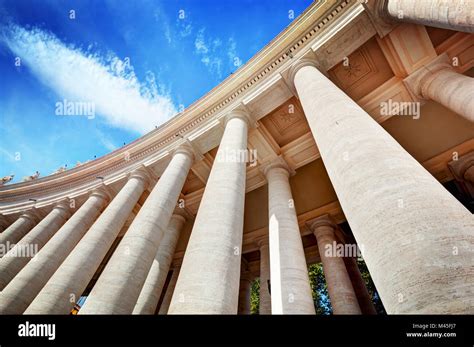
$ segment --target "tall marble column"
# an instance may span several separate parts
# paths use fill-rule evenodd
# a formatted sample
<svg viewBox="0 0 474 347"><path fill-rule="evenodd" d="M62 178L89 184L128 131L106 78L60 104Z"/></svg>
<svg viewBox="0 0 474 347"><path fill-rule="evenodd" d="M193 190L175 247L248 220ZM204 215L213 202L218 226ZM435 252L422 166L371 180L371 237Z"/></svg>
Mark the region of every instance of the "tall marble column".
<svg viewBox="0 0 474 347"><path fill-rule="evenodd" d="M380 3L383 6L384 14L393 20L410 22L422 25L443 28L456 31L460 31L474 33L474 2L470 0L385 0L385 4L382 0Z"/></svg>
<svg viewBox="0 0 474 347"><path fill-rule="evenodd" d="M336 225L326 216L322 216L307 223L310 229L314 234L317 240L318 248L328 289L329 297L330 297L333 314L362 314L348 273L347 272L343 258L337 254L335 229Z"/></svg>
<svg viewBox="0 0 474 347"><path fill-rule="evenodd" d="M186 221L184 217L178 214L172 214L169 224L160 244L154 260L133 310L133 314L154 314L156 310L173 258L180 233Z"/></svg>
<svg viewBox="0 0 474 347"><path fill-rule="evenodd" d="M145 202L109 261L79 313L80 314L131 314L139 296L159 247L162 238L165 232L193 161L193 152L190 147L182 146L175 151L170 162Z"/></svg>
<svg viewBox="0 0 474 347"><path fill-rule="evenodd" d="M147 186L149 179L148 175L144 169L140 168L131 173L126 183L105 209L92 226L64 261L35 298L25 312L25 314L68 314L82 294L119 233L137 202Z"/></svg>
<svg viewBox="0 0 474 347"><path fill-rule="evenodd" d="M451 110L468 120L474 123L474 78L462 74L455 71L446 53L439 56L428 65L421 68L406 78L404 81L407 86L418 98L436 101Z"/></svg>
<svg viewBox="0 0 474 347"><path fill-rule="evenodd" d="M108 195L104 189L96 189L72 216L46 244L35 256L13 279L3 290L0 295L0 314L22 314L28 306L80 240L96 219L109 199Z"/></svg>
<svg viewBox="0 0 474 347"><path fill-rule="evenodd" d="M354 290L356 296L358 301L361 313L365 315L373 315L377 314L376 310L371 297L367 288L366 284L358 267L356 258L351 256L343 257L344 262Z"/></svg>
<svg viewBox="0 0 474 347"><path fill-rule="evenodd" d="M251 312L251 289L253 277L249 270L243 270L240 277L239 295L238 310L238 314L245 315L249 315Z"/></svg>
<svg viewBox="0 0 474 347"><path fill-rule="evenodd" d="M169 310L169 314L236 314L238 307L239 284L243 230L243 220L246 177L246 161L247 137L249 122L248 115L242 111L232 111L228 116L223 136L208 179L185 254L181 269Z"/></svg>
<svg viewBox="0 0 474 347"><path fill-rule="evenodd" d="M0 290L2 290L35 255L62 226L70 215L69 204L63 201L56 204L46 217L39 222L34 228L10 249L4 257L0 259Z"/></svg>
<svg viewBox="0 0 474 347"><path fill-rule="evenodd" d="M260 254L260 278L259 301L259 314L262 315L267 314L271 314L271 297L270 293L271 289L270 274L270 266L269 243L269 236L265 235L257 240L257 244L259 248Z"/></svg>
<svg viewBox="0 0 474 347"><path fill-rule="evenodd" d="M37 224L40 219L38 213L32 210L28 210L21 214L16 221L4 230L0 235L0 245L4 245L5 248L13 246L15 244L23 237ZM4 256L8 251L0 254L0 258Z"/></svg>
<svg viewBox="0 0 474 347"><path fill-rule="evenodd" d="M388 313L474 313L474 278L472 272L474 241L474 219L471 213L454 197L366 112L315 67L315 63L309 60L300 60L293 67L290 76L294 83L312 132L331 181L358 245L363 249L363 256L385 307Z"/></svg>
<svg viewBox="0 0 474 347"><path fill-rule="evenodd" d="M175 266L172 271L172 274L169 282L164 296L158 312L159 315L164 315L168 314L168 312L171 301L176 284L179 274L180 270L180 266Z"/></svg>
<svg viewBox="0 0 474 347"><path fill-rule="evenodd" d="M315 314L315 310L304 251L289 181L290 170L283 161L279 160L264 168L264 173L268 182L269 228L270 264L271 286L271 314Z"/></svg>

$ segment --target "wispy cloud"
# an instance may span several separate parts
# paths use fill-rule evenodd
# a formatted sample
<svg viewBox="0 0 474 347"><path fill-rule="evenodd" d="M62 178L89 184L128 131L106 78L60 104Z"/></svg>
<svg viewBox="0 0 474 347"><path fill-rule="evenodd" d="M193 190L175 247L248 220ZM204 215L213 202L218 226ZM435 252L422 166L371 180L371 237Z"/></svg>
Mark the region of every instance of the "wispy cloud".
<svg viewBox="0 0 474 347"><path fill-rule="evenodd" d="M98 116L111 126L133 131L141 134L153 129L155 125L161 124L178 112L169 94L155 79L151 72L143 83L139 81L132 67L127 62L116 57L113 53L109 53L106 57L65 44L52 34L35 28L29 30L14 24L10 24L2 28L3 34L0 39L14 54L22 59L22 63L27 65L33 74L45 85L51 88L59 97L79 102L91 102L95 104L95 110Z"/></svg>
<svg viewBox="0 0 474 347"><path fill-rule="evenodd" d="M208 68L210 72L216 74L220 78L222 78L222 69L223 65L222 60L218 51L218 48L222 45L222 41L219 39L210 39L206 38L205 33L205 29L203 28L198 31L195 40L195 53L201 57L201 62Z"/></svg>
<svg viewBox="0 0 474 347"><path fill-rule="evenodd" d="M172 39L172 31L171 26L169 22L168 16L163 12L161 8L156 8L153 14L156 21L160 23L162 27L162 31L164 36L168 43L168 44L172 44L173 40Z"/></svg>
<svg viewBox="0 0 474 347"><path fill-rule="evenodd" d="M9 161L11 162L15 162L15 156L7 150L5 148L1 147L0 148L0 158L5 158Z"/></svg>
<svg viewBox="0 0 474 347"><path fill-rule="evenodd" d="M236 41L233 37L229 37L228 44L227 55L229 59L230 64L231 64L236 67L241 67L239 66L243 64L241 60L237 53L236 45Z"/></svg>
<svg viewBox="0 0 474 347"><path fill-rule="evenodd" d="M176 22L176 26L178 30L179 34L179 35L181 38L185 38L191 35L193 31L193 27L192 23L188 20L186 19L182 19L178 18Z"/></svg>
<svg viewBox="0 0 474 347"><path fill-rule="evenodd" d="M194 44L195 44L195 54L201 58L201 62L207 67L209 71L217 76L217 77L222 78L224 68L228 68L231 71L243 64L237 53L237 44L233 37L230 38L224 43L219 37L213 38L206 36L205 28L201 28L197 33Z"/></svg>
<svg viewBox="0 0 474 347"><path fill-rule="evenodd" d="M97 138L98 138L101 145L109 151L113 151L117 149L118 148L111 139L111 138L101 131L97 129L96 130Z"/></svg>

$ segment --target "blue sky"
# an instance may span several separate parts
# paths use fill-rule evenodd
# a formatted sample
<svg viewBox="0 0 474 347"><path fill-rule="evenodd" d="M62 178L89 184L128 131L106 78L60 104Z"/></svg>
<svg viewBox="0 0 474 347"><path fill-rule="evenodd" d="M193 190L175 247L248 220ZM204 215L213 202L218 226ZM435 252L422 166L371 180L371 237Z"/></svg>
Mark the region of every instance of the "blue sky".
<svg viewBox="0 0 474 347"><path fill-rule="evenodd" d="M78 161L83 162L99 157L133 140L164 122L202 96L253 56L309 6L311 0L117 0L0 0L0 177L15 173L14 182L19 182L24 176L33 174L37 169L44 177L62 166L73 167ZM73 108L71 116L57 107L79 104L90 106L90 110Z"/></svg>

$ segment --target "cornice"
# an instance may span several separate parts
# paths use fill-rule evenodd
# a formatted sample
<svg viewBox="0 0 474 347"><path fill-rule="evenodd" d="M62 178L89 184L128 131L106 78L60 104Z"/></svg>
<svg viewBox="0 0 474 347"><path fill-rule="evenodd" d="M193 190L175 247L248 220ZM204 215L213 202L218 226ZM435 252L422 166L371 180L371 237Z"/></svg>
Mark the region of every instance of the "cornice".
<svg viewBox="0 0 474 347"><path fill-rule="evenodd" d="M338 18L346 9L359 5L356 0L320 0L315 2L281 33L244 65L204 96L192 104L184 111L149 133L144 135L131 143L104 156L61 173L40 178L34 181L18 183L0 187L0 211L20 203L23 209L30 207L26 202L33 197L38 200L47 197L57 201L67 195L83 194L108 182L112 182L125 178L128 173L141 166L150 166L167 157L178 141L189 138L195 132L211 121L220 118L227 112L237 106L245 95L284 67L290 65L294 56L309 46L308 44L315 40L319 33Z"/></svg>

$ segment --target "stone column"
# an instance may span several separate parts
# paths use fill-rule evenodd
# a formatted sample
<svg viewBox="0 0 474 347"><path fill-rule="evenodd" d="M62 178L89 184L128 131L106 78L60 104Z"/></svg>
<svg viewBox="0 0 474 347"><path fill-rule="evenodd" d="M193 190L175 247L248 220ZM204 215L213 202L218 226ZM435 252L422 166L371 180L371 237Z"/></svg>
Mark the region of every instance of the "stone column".
<svg viewBox="0 0 474 347"><path fill-rule="evenodd" d="M126 183L103 212L46 284L27 309L24 314L68 314L82 294L122 228L148 183L149 177L144 169L138 169L133 172Z"/></svg>
<svg viewBox="0 0 474 347"><path fill-rule="evenodd" d="M466 194L468 198L474 199L474 151L465 154L460 157L456 158L448 163L448 166L451 171L453 175L455 180L460 184L461 188Z"/></svg>
<svg viewBox="0 0 474 347"><path fill-rule="evenodd" d="M172 261L178 241L180 233L186 221L184 217L177 214L173 214L169 223L167 230L164 235L160 244L159 248L141 291L137 301L133 310L133 314L154 314L156 310Z"/></svg>
<svg viewBox="0 0 474 347"><path fill-rule="evenodd" d="M169 314L168 313L168 312L171 301L174 291L179 274L180 270L180 266L174 268L168 285L164 296L161 304L159 310L158 314L163 315Z"/></svg>
<svg viewBox="0 0 474 347"><path fill-rule="evenodd" d="M5 253L0 253L0 258L4 256L8 252L8 248L13 246L15 244L31 230L37 223L40 219L38 213L32 210L29 210L20 215L18 219L1 233L0 234L0 245L4 245L2 246L5 247Z"/></svg>
<svg viewBox="0 0 474 347"><path fill-rule="evenodd" d="M474 219L469 211L459 202L425 169L414 159L369 115L318 70L312 61L302 60L294 65L290 76L294 82L307 119L324 163L345 215L350 225L358 245L363 249L363 256L386 309L388 313L474 313L474 278L472 272L474 241Z"/></svg>
<svg viewBox="0 0 474 347"><path fill-rule="evenodd" d="M470 0L385 0L384 14L393 20L410 22L422 25L448 29L450 30L474 33L474 2Z"/></svg>
<svg viewBox="0 0 474 347"><path fill-rule="evenodd" d="M241 158L247 149L248 115L242 111L232 111L228 117L223 136L207 182L206 186L194 224L169 310L169 314L236 314L238 307L239 284L243 230L243 220L246 177L246 158Z"/></svg>
<svg viewBox="0 0 474 347"><path fill-rule="evenodd" d="M437 102L455 112L469 121L474 122L474 78L456 72L450 63L448 56L445 53L439 56L428 65L421 68L406 78L404 82L413 94L418 98L432 100Z"/></svg>
<svg viewBox="0 0 474 347"><path fill-rule="evenodd" d="M260 279L259 302L259 314L262 315L267 314L265 315L271 314L271 297L270 293L271 289L270 276L270 266L269 243L269 238L267 234L257 240L257 245L259 246L260 256Z"/></svg>
<svg viewBox="0 0 474 347"><path fill-rule="evenodd" d="M356 258L349 256L343 258L349 276L360 307L361 313L365 315L375 315L377 314L376 310L369 293L365 282L358 267Z"/></svg>
<svg viewBox="0 0 474 347"><path fill-rule="evenodd" d="M268 181L269 225L270 264L271 284L271 314L315 314L315 310L304 251L289 182L290 170L283 161L277 161L266 167L264 173Z"/></svg>
<svg viewBox="0 0 474 347"><path fill-rule="evenodd" d="M158 250L160 243L165 232L185 181L193 161L193 153L190 148L182 147L175 152L170 162L145 202L112 256L80 311L79 314L131 314L134 308Z"/></svg>
<svg viewBox="0 0 474 347"><path fill-rule="evenodd" d="M98 216L108 200L109 196L104 189L96 189L83 204L36 255L13 279L4 289L0 296L0 314L22 314L54 273L84 235Z"/></svg>
<svg viewBox="0 0 474 347"><path fill-rule="evenodd" d="M307 222L307 225L314 234L317 240L318 248L328 289L329 297L330 297L333 314L362 314L349 276L347 272L343 258L337 254L337 242L335 232L336 226L326 215Z"/></svg>
<svg viewBox="0 0 474 347"><path fill-rule="evenodd" d="M54 206L47 216L43 219L8 252L4 257L0 259L0 291L4 289L5 287L18 273L35 255L59 229L65 222L70 215L69 205L63 201Z"/></svg>
<svg viewBox="0 0 474 347"><path fill-rule="evenodd" d="M243 315L249 315L251 312L251 289L253 277L251 273L247 270L243 270L240 277L239 297L238 310L238 314Z"/></svg>
<svg viewBox="0 0 474 347"><path fill-rule="evenodd" d="M469 168L468 167L464 173L464 178L471 183L474 183L474 165L471 165Z"/></svg>

